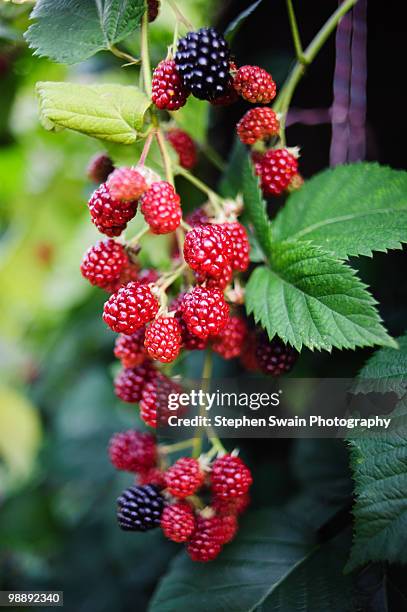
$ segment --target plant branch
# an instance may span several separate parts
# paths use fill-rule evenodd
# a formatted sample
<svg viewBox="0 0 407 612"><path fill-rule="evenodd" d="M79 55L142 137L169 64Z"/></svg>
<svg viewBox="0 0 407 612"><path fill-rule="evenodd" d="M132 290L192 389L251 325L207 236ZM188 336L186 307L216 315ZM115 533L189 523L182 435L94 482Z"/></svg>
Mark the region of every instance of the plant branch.
<svg viewBox="0 0 407 612"><path fill-rule="evenodd" d="M173 175L171 158L170 158L164 135L160 127L157 125L156 132L156 137L159 147L164 166L165 170L166 176L167 181L172 185L174 184L174 179Z"/></svg>
<svg viewBox="0 0 407 612"><path fill-rule="evenodd" d="M223 210L221 203L222 200L220 196L199 179L193 175L188 171L180 166L176 166L176 172L182 176L202 192L206 194L211 202L219 213L224 211Z"/></svg>
<svg viewBox="0 0 407 612"><path fill-rule="evenodd" d="M125 65L135 65L140 64L141 60L133 57L133 56L119 49L116 46L112 45L109 48L112 54L121 59L123 59L127 60L128 64Z"/></svg>
<svg viewBox="0 0 407 612"><path fill-rule="evenodd" d="M301 41L297 22L293 6L292 0L286 0L287 8L289 19L290 26L292 34L294 44L297 60L302 64L306 64L307 61L304 55Z"/></svg>
<svg viewBox="0 0 407 612"><path fill-rule="evenodd" d="M169 5L170 5L176 17L179 22L183 23L188 30L194 30L194 26L191 23L183 14L178 7L174 0L167 0Z"/></svg>

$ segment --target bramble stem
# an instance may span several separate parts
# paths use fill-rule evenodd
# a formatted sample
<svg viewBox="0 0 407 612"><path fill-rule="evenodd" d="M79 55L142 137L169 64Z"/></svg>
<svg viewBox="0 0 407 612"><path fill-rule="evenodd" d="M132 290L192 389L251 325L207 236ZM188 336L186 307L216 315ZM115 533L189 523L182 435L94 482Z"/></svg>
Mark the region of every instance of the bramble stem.
<svg viewBox="0 0 407 612"><path fill-rule="evenodd" d="M172 444L168 445L164 445L159 447L161 452L166 453L173 453L178 451L181 450L192 447L194 443L195 438L189 438L191 439L184 440L177 443Z"/></svg>
<svg viewBox="0 0 407 612"><path fill-rule="evenodd" d="M211 202L219 213L223 212L223 209L221 203L222 200L220 196L199 179L193 175L188 171L180 166L176 165L176 172L182 176L202 192L206 194Z"/></svg>
<svg viewBox="0 0 407 612"><path fill-rule="evenodd" d="M128 64L126 65L135 65L140 64L141 60L133 57L133 56L119 49L116 46L112 45L109 48L112 54L121 59L123 59L127 60Z"/></svg>
<svg viewBox="0 0 407 612"><path fill-rule="evenodd" d="M151 87L152 80L151 79L151 68L149 52L148 33L148 11L145 11L142 19L141 30L141 48L142 70L144 82L144 87L146 92L149 97L151 97L152 88Z"/></svg>
<svg viewBox="0 0 407 612"><path fill-rule="evenodd" d="M297 22L293 6L292 0L286 0L287 8L289 17L289 21L293 39L297 60L302 64L306 64L307 61L304 55L301 41Z"/></svg>
<svg viewBox="0 0 407 612"><path fill-rule="evenodd" d="M142 152L138 162L138 165L143 166L145 162L149 152L151 146L152 140L154 136L154 132L152 130L148 135L144 144Z"/></svg>
<svg viewBox="0 0 407 612"><path fill-rule="evenodd" d="M194 30L194 27L188 19L186 18L178 7L174 0L167 0L169 5L170 5L176 17L179 22L183 23L188 30Z"/></svg>
<svg viewBox="0 0 407 612"><path fill-rule="evenodd" d="M150 229L148 225L146 224L128 243L129 248L133 248L138 245L141 238L148 233Z"/></svg>
<svg viewBox="0 0 407 612"><path fill-rule="evenodd" d="M172 185L174 184L174 179L173 175L171 159L169 155L164 136L162 131L160 127L156 127L156 136L160 151L162 157L165 170L166 176L167 181Z"/></svg>

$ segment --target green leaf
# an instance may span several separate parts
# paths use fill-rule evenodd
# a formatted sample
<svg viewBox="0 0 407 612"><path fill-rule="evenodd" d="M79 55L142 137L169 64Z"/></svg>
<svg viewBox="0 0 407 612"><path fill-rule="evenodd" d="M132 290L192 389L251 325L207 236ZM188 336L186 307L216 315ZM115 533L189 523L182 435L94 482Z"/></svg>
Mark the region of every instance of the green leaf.
<svg viewBox="0 0 407 612"><path fill-rule="evenodd" d="M407 401L405 397L398 405L392 416L392 424L395 430L349 440L351 449L351 466L355 483L354 528L354 539L350 559L346 567L348 572L371 561L386 561L392 563L407 563L407 549L405 539L407 528L407 443L405 432L407 413ZM399 420L400 424L399 429L395 420Z"/></svg>
<svg viewBox="0 0 407 612"><path fill-rule="evenodd" d="M234 198L241 190L241 179L244 167L247 157L247 152L244 146L238 138L236 138L233 145L228 161L227 166L219 185L219 193L224 197Z"/></svg>
<svg viewBox="0 0 407 612"><path fill-rule="evenodd" d="M168 573L159 586L150 605L150 612L171 612L192 609L196 612L206 612L211 609L221 612L232 610L236 612L247 612L254 609L261 604L310 552L312 544L311 538L302 521L287 512L272 511L268 510L250 513L239 531L239 537L233 542L225 547L218 559L210 563L200 564L193 562L183 553L178 556L171 565Z"/></svg>
<svg viewBox="0 0 407 612"><path fill-rule="evenodd" d="M124 144L130 144L136 141L143 126L144 115L150 104L149 98L136 87L119 85L86 85L58 82L39 82L36 87L40 100L41 121L46 129L55 130L66 128L72 129L96 138Z"/></svg>
<svg viewBox="0 0 407 612"><path fill-rule="evenodd" d="M352 598L353 582L350 576L343 575L343 568L350 548L350 533L340 533L335 539L326 543L301 562L293 571L272 593L260 606L256 608L255 612L324 612L328 611L335 612L350 612L354 610Z"/></svg>
<svg viewBox="0 0 407 612"><path fill-rule="evenodd" d="M28 29L25 35L30 47L35 49L34 54L40 56L47 56L53 61L70 64L80 62L124 39L138 26L145 9L145 0L38 0L30 16L36 21Z"/></svg>
<svg viewBox="0 0 407 612"><path fill-rule="evenodd" d="M311 241L340 258L361 255L372 256L372 251L383 251L401 248L401 243L407 241L407 173L380 166L374 163L360 163L351 165L340 166L324 171L305 183L301 189L292 194L272 225L274 240L294 239Z"/></svg>
<svg viewBox="0 0 407 612"><path fill-rule="evenodd" d="M246 19L255 11L262 1L263 0L258 0L253 3L238 15L228 26L225 31L225 37L230 44L240 29Z"/></svg>
<svg viewBox="0 0 407 612"><path fill-rule="evenodd" d="M270 252L270 268L265 266L259 267L252 274L246 289L246 307L249 314L253 313L255 320L267 330L270 339L277 335L285 342L300 350L304 345L311 349L354 348L358 346L371 346L376 344L386 346L397 346L395 342L387 333L375 308L375 301L355 273L353 269L312 244L303 242L274 243Z"/></svg>
<svg viewBox="0 0 407 612"><path fill-rule="evenodd" d="M243 193L245 210L254 228L257 239L264 252L268 255L271 248L270 222L267 214L266 205L263 199L259 185L259 179L254 175L253 166L248 158L243 171Z"/></svg>
<svg viewBox="0 0 407 612"><path fill-rule="evenodd" d="M375 391L378 392L385 392L394 391L400 398L406 393L407 379L407 334L397 339L400 350L392 348L384 348L375 352L361 371L354 387L355 392L361 392L366 393Z"/></svg>

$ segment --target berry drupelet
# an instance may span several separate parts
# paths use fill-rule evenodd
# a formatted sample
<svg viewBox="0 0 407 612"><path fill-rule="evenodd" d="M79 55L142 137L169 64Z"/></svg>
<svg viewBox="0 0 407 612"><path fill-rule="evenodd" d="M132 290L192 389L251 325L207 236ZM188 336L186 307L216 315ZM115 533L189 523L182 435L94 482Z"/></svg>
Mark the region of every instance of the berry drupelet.
<svg viewBox="0 0 407 612"><path fill-rule="evenodd" d="M186 542L190 537L195 529L195 518L193 510L187 502L182 501L180 502L166 506L161 517L161 526L165 536L172 541L179 543Z"/></svg>
<svg viewBox="0 0 407 612"><path fill-rule="evenodd" d="M180 224L182 216L182 212L180 204L180 198L171 184L165 181L160 181L152 184L150 188L143 194L140 201L142 213L151 230L155 234L166 234L174 231Z"/></svg>
<svg viewBox="0 0 407 612"><path fill-rule="evenodd" d="M233 85L238 94L244 98L247 102L266 104L270 103L274 98L276 94L276 86L270 74L266 71L258 66L247 65L239 68L235 75Z"/></svg>
<svg viewBox="0 0 407 612"><path fill-rule="evenodd" d="M189 135L183 130L176 128L172 128L166 133L166 137L169 142L178 155L180 165L186 169L193 169L197 162L197 149L195 143Z"/></svg>
<svg viewBox="0 0 407 612"><path fill-rule="evenodd" d="M253 145L258 141L278 135L280 126L276 113L270 107L255 107L257 108L250 109L242 118L237 125L237 134L242 143L248 145Z"/></svg>
<svg viewBox="0 0 407 612"><path fill-rule="evenodd" d="M204 474L201 469L199 463L196 459L189 457L182 457L175 462L165 473L165 480L168 491L171 495L180 498L184 498L194 494L201 486L204 480Z"/></svg>
<svg viewBox="0 0 407 612"><path fill-rule="evenodd" d="M154 466L156 462L157 456L156 442L154 436L149 433L144 433L134 430L128 430L128 431L115 434L110 440L109 449L110 460L116 469L135 473L148 470Z"/></svg>
<svg viewBox="0 0 407 612"><path fill-rule="evenodd" d="M138 200L147 188L147 183L144 177L135 169L131 167L121 167L114 170L109 176L106 183L112 197L116 199L127 201Z"/></svg>
<svg viewBox="0 0 407 612"><path fill-rule="evenodd" d="M156 486L150 484L142 486L134 486L129 488L124 491L117 501L117 519L121 529L127 531L138 531L142 532L153 529L159 526L164 507L164 500Z"/></svg>
<svg viewBox="0 0 407 612"><path fill-rule="evenodd" d="M103 319L108 326L115 332L129 335L135 332L154 318L158 311L159 307L159 303L152 293L148 285L133 280L121 288L111 296L104 306Z"/></svg>
<svg viewBox="0 0 407 612"><path fill-rule="evenodd" d="M145 334L145 347L150 357L163 363L170 363L178 356L180 349L182 340L181 335L181 327L175 317L168 317L160 316L147 327Z"/></svg>
<svg viewBox="0 0 407 612"><path fill-rule="evenodd" d="M130 403L138 403L142 398L142 394L147 384L154 379L156 373L150 361L145 361L144 363L134 368L128 368L121 370L114 380L115 388L115 393L122 401Z"/></svg>
<svg viewBox="0 0 407 612"><path fill-rule="evenodd" d="M296 158L286 149L270 149L263 155L261 159L256 165L256 171L259 175L261 179L261 186L264 194L270 196L277 196L282 194L289 186L293 177L298 173L298 163Z"/></svg>
<svg viewBox="0 0 407 612"><path fill-rule="evenodd" d="M212 100L228 94L230 84L229 65L230 51L227 43L223 36L213 28L204 27L197 31L191 32L179 40L175 57L176 66L186 88L196 97L203 100Z"/></svg>
<svg viewBox="0 0 407 612"><path fill-rule="evenodd" d="M173 111L177 110L185 105L189 94L182 81L174 60L168 59L160 62L154 71L152 79L152 101L159 109Z"/></svg>
<svg viewBox="0 0 407 612"><path fill-rule="evenodd" d="M216 459L212 467L211 477L212 491L214 495L220 498L233 498L243 495L247 493L253 481L250 471L240 458L229 454L228 454Z"/></svg>
<svg viewBox="0 0 407 612"><path fill-rule="evenodd" d="M225 267L232 262L234 251L232 239L224 225L218 224L207 224L209 225L196 226L186 234L184 245L184 257L190 268L200 274L210 276L214 278L221 277Z"/></svg>
<svg viewBox="0 0 407 612"><path fill-rule="evenodd" d="M199 287L199 285L184 295L181 307L182 315L190 333L200 338L205 339L209 336L218 336L227 323L229 314L229 307L225 300L221 290L214 288Z"/></svg>
<svg viewBox="0 0 407 612"><path fill-rule="evenodd" d="M109 239L99 242L88 249L84 256L80 267L82 275L93 285L108 290L112 284L118 281L124 269L129 263L128 257L123 245L111 239Z"/></svg>
<svg viewBox="0 0 407 612"><path fill-rule="evenodd" d="M133 334L129 335L121 334L117 337L115 344L114 353L115 357L121 361L124 368L133 368L140 365L145 361L147 354L144 346L145 332L145 328L141 328Z"/></svg>

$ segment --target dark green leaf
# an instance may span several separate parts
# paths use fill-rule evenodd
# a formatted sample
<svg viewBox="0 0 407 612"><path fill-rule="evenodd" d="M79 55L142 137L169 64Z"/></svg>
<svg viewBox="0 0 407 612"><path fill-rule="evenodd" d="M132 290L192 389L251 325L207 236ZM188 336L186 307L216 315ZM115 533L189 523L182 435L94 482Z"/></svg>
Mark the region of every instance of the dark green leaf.
<svg viewBox="0 0 407 612"><path fill-rule="evenodd" d="M219 191L222 196L234 198L241 191L243 170L247 157L247 152L243 144L236 138L228 160L227 167L221 180L219 188Z"/></svg>
<svg viewBox="0 0 407 612"><path fill-rule="evenodd" d="M254 175L253 167L249 159L247 159L243 174L243 193L245 209L249 219L254 228L256 237L265 254L268 255L271 247L270 222L267 214L266 205L263 199L259 185L258 178Z"/></svg>
<svg viewBox="0 0 407 612"><path fill-rule="evenodd" d="M383 251L401 248L401 243L407 241L407 172L398 171L372 163L360 163L351 165L341 166L321 172L306 183L302 188L290 196L286 204L273 223L273 240L310 240L317 245L341 258L358 255L372 256L372 251Z"/></svg>
<svg viewBox="0 0 407 612"><path fill-rule="evenodd" d="M407 377L407 334L398 339L399 349L389 348L384 348L378 351L369 359L367 363L361 371L355 386L355 391L365 393L374 391L379 392L384 392L393 391L401 397L406 393Z"/></svg>
<svg viewBox="0 0 407 612"><path fill-rule="evenodd" d="M145 9L145 0L38 0L30 16L36 22L30 26L25 35L30 47L35 49L34 54L40 56L47 56L53 61L70 64L80 62L124 39L138 26Z"/></svg>
<svg viewBox="0 0 407 612"><path fill-rule="evenodd" d="M253 3L238 15L228 26L225 31L225 37L230 44L236 35L247 18L255 11L262 1L263 0L258 0Z"/></svg>
<svg viewBox="0 0 407 612"><path fill-rule="evenodd" d="M376 344L386 346L397 346L395 342L387 333L375 308L375 301L350 267L309 243L292 241L283 243L273 243L270 253L270 267L258 267L252 274L246 289L246 307L249 314L253 313L255 320L267 330L270 339L277 335L285 342L290 344L300 350L304 345L311 349L319 349L330 350L334 347L353 349L357 346L371 346Z"/></svg>

